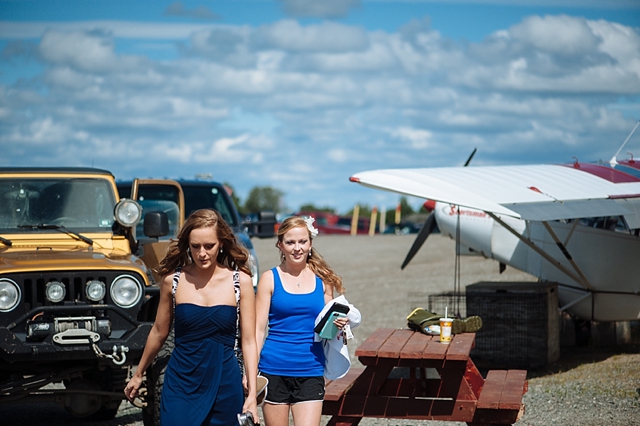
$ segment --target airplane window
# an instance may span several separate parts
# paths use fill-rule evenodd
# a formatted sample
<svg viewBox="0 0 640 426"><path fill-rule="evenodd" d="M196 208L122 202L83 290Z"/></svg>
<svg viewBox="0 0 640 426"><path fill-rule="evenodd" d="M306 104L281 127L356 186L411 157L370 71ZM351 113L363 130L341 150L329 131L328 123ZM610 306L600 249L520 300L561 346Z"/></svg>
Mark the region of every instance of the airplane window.
<svg viewBox="0 0 640 426"><path fill-rule="evenodd" d="M579 218L579 224L584 226L618 232L632 233L623 217L613 216L607 216L605 217L583 218Z"/></svg>

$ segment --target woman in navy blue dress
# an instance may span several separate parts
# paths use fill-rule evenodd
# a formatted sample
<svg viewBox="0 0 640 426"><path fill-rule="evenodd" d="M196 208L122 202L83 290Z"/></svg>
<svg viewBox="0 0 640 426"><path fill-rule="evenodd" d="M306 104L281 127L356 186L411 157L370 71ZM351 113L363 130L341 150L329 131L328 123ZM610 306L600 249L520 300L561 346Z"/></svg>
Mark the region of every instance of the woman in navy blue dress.
<svg viewBox="0 0 640 426"><path fill-rule="evenodd" d="M256 339L260 352L259 371L270 380L262 409L266 426L288 425L290 412L295 426L312 426L320 424L325 389L323 376L325 360L322 343L314 340L314 326L316 317L330 300L334 298L334 292L344 293L342 282L316 250L312 249L312 239L317 233L312 219L292 216L284 220L278 231L276 247L280 250L281 265L263 273L259 282L256 300ZM341 329L348 323L347 317L334 321Z"/></svg>
<svg viewBox="0 0 640 426"><path fill-rule="evenodd" d="M144 372L158 353L170 332L171 324L175 320L175 345L165 375L161 398L160 422L162 426L183 425L213 425L228 426L237 424L237 414L250 411L255 421L259 421L256 400L257 350L255 338L255 299L248 262L249 254L237 241L231 229L216 211L205 209L194 212L186 221L179 233L177 241L171 243L158 269L163 277L157 315L136 372L125 388L125 395L131 401L137 396ZM241 370L235 351L237 325L241 331L241 341L246 379L246 400Z"/></svg>

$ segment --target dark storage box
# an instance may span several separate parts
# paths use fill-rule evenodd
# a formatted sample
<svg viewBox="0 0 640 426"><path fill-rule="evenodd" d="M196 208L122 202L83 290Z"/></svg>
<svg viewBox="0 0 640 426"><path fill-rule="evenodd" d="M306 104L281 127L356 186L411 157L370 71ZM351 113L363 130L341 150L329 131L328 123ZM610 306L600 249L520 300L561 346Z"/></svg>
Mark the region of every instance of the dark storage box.
<svg viewBox="0 0 640 426"><path fill-rule="evenodd" d="M429 311L440 314L444 316L446 307L447 315L451 317L466 317L466 297L464 293L446 292L448 293L433 294L428 297L428 307Z"/></svg>
<svg viewBox="0 0 640 426"><path fill-rule="evenodd" d="M557 361L560 355L559 342L559 320L557 287L555 283L481 282L466 286L466 307L468 316L477 315L483 319L483 328L477 332L475 348L470 353L475 364L482 368L528 368L541 366Z"/></svg>
<svg viewBox="0 0 640 426"><path fill-rule="evenodd" d="M455 316L458 312L461 317L466 317L466 297L465 293L448 292L433 294L426 292L409 292L408 297L409 301L408 312L412 311L416 308L422 308L434 313L444 316L445 312L445 308L448 308L448 314Z"/></svg>

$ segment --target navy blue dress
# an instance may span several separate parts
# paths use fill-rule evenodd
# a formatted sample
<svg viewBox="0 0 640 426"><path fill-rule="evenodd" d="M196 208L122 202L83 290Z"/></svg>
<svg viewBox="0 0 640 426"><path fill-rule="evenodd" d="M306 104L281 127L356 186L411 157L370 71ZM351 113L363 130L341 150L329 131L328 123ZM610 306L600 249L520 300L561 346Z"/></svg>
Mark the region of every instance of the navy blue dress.
<svg viewBox="0 0 640 426"><path fill-rule="evenodd" d="M237 414L241 413L244 401L240 370L234 352L234 345L236 334L236 306L220 305L207 307L188 303L182 303L175 306L175 347L167 367L161 398L160 422L162 426L185 425L237 425Z"/></svg>

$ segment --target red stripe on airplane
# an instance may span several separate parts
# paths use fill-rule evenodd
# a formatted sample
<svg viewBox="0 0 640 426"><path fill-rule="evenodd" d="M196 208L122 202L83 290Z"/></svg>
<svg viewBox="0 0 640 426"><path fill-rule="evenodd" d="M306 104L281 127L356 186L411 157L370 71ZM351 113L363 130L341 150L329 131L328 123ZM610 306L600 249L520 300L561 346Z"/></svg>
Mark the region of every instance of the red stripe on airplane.
<svg viewBox="0 0 640 426"><path fill-rule="evenodd" d="M575 162L570 164L563 164L562 166L574 168L591 174L614 183L627 183L640 182L640 179L628 174L607 166Z"/></svg>
<svg viewBox="0 0 640 426"><path fill-rule="evenodd" d="M622 160L618 162L619 164L630 167L635 169L639 169L640 171L640 162L634 161L636 160L630 159L632 160Z"/></svg>

